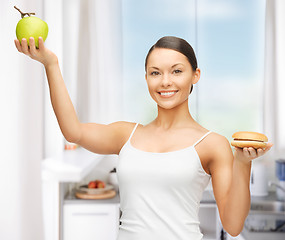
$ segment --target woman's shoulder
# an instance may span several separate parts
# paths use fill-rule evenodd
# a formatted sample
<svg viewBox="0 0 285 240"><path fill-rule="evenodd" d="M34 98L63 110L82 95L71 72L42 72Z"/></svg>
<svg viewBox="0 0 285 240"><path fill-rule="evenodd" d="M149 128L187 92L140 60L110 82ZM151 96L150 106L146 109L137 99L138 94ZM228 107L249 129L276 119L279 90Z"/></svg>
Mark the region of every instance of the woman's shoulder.
<svg viewBox="0 0 285 240"><path fill-rule="evenodd" d="M115 121L117 122L113 122L108 125L111 125L116 128L120 130L122 130L122 132L128 131L127 132L134 128L137 123L136 122L122 121Z"/></svg>
<svg viewBox="0 0 285 240"><path fill-rule="evenodd" d="M227 138L225 136L213 131L210 131L210 134L208 136L209 144L214 148L218 149L222 147L222 148L228 146L229 146L229 142Z"/></svg>
<svg viewBox="0 0 285 240"><path fill-rule="evenodd" d="M232 155L232 151L230 143L228 139L224 136L216 132L212 132L211 130L211 132L208 136L208 142L207 147L213 159L218 159L223 155L227 156L231 156Z"/></svg>
<svg viewBox="0 0 285 240"><path fill-rule="evenodd" d="M137 123L135 122L121 121L117 121L115 122L114 122L108 125L112 125L114 129L116 129L117 133L118 131L122 137L123 138L128 138L131 133L135 127L137 125L135 124L141 125Z"/></svg>
<svg viewBox="0 0 285 240"><path fill-rule="evenodd" d="M225 143L225 141L228 141L226 137L225 136L218 133L214 131L210 130L208 131L210 132L209 136L211 136L212 140L220 144L223 143Z"/></svg>

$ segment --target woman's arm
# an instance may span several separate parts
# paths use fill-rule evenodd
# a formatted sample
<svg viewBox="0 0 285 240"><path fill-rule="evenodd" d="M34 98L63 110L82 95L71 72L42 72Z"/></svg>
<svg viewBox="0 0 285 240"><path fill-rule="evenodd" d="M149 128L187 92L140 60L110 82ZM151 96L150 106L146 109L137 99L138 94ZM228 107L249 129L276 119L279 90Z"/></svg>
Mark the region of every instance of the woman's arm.
<svg viewBox="0 0 285 240"><path fill-rule="evenodd" d="M55 114L61 130L66 140L70 142L77 142L80 137L80 123L78 119L74 108L70 98L66 87L61 74L60 68L58 63L54 63L46 66L45 67L49 87L50 91L50 97L53 109Z"/></svg>
<svg viewBox="0 0 285 240"><path fill-rule="evenodd" d="M46 48L45 49L44 43L42 38L39 38L39 49L37 50L35 46L34 38L30 38L30 47L28 47L26 40L23 40L21 46L19 41L15 42L18 50L29 56L33 59L43 63L45 68L50 92L50 96L53 109L59 124L61 130L64 136L67 141L74 142L78 141L80 134L80 122L79 122L72 103L65 85L59 66L57 56Z"/></svg>
<svg viewBox="0 0 285 240"><path fill-rule="evenodd" d="M76 143L89 150L96 153L107 154L118 154L128 135L131 131L133 127L134 123L122 122L123 121L112 123L108 125L93 123L80 123L64 82L59 66L57 56L44 46L43 38L39 37L39 49L35 49L35 42L33 38L29 39L30 45L29 49L28 47L26 39L23 39L21 45L19 40L15 40L15 44L19 52L23 53L35 60L41 62L45 67L50 93L51 103L61 130L63 135L67 141Z"/></svg>
<svg viewBox="0 0 285 240"><path fill-rule="evenodd" d="M226 137L220 136L213 149L213 157L210 166L210 171L212 175L212 179L213 189L220 216L221 221L224 228L231 236L237 236L242 230L250 209L250 188L249 188L251 168L251 161L255 158L263 155L273 146L270 143L265 150L260 149L256 150L251 148L236 149L234 156L229 143Z"/></svg>

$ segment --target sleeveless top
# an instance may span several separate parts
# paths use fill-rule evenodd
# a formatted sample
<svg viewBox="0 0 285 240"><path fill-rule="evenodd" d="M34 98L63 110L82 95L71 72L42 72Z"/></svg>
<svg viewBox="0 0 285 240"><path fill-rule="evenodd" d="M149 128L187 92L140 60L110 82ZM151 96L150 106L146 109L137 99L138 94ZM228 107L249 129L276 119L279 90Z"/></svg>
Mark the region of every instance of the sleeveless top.
<svg viewBox="0 0 285 240"><path fill-rule="evenodd" d="M195 145L205 138L211 131L208 132L203 136L193 145L189 147L175 151L158 153L154 152L147 152L136 148L131 145L130 140L138 124L137 122L128 140L122 148L119 154L119 159L117 167L117 174L119 186L120 202L120 208L122 212L117 240L201 240L203 236L200 230L198 215L202 195L210 180L211 175L207 174L203 168L198 155L195 149Z"/></svg>

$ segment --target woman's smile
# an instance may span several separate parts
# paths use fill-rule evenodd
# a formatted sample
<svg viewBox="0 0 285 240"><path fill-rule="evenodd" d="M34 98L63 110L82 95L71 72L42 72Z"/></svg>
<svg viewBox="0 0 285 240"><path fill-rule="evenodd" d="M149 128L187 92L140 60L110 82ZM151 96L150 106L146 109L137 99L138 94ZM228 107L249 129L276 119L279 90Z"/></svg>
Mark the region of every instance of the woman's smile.
<svg viewBox="0 0 285 240"><path fill-rule="evenodd" d="M175 94L179 91L177 90L173 90L175 91L162 91L158 92L162 98L169 98L175 95L177 95Z"/></svg>

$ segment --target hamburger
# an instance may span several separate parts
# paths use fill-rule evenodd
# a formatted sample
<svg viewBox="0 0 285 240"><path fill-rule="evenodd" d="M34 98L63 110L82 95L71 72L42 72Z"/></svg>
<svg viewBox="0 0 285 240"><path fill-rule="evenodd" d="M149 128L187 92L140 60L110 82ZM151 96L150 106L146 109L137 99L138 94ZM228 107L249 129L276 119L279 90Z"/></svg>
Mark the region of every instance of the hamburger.
<svg viewBox="0 0 285 240"><path fill-rule="evenodd" d="M267 144L268 139L267 136L261 133L256 132L240 131L235 133L232 136L233 140L231 141L231 145L235 147L243 148L246 147L252 147L256 149L261 148L265 148Z"/></svg>

